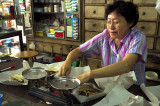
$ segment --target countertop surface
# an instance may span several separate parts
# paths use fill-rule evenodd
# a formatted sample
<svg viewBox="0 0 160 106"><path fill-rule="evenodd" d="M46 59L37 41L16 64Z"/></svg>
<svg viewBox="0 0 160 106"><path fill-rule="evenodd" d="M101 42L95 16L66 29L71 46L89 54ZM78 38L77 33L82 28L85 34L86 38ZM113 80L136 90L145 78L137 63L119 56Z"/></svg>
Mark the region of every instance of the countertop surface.
<svg viewBox="0 0 160 106"><path fill-rule="evenodd" d="M32 96L28 94L29 88L29 86L28 85L24 85L18 86L8 85L0 84L0 93L4 93L6 95L13 95L14 98L14 96L20 99L18 100L21 100L22 99L28 102L25 103L32 103L38 106L38 105L40 106L44 106L46 105L44 101L43 103L42 100L34 96ZM11 66L15 66L16 67L8 71L11 71L17 69L22 68L22 64L23 60L21 59L15 58L14 57L12 61L11 61L0 63L0 70ZM128 90L130 92L134 94L134 95L138 95L142 96L147 100L149 100L146 96L142 91L139 86L135 85L131 86ZM96 99L82 105L92 105L96 103L102 99L103 97ZM147 81L147 86L149 86L160 85L160 82L152 81ZM29 62L29 63L31 67L33 66L33 62ZM77 103L80 105L78 102Z"/></svg>

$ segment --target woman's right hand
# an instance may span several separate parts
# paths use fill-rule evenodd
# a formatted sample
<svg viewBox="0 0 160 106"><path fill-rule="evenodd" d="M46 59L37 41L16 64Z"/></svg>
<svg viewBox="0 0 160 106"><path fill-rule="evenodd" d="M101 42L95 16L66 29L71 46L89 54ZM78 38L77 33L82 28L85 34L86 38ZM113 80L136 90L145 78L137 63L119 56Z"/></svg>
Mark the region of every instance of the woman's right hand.
<svg viewBox="0 0 160 106"><path fill-rule="evenodd" d="M71 63L70 63L66 61L64 61L64 62L60 68L58 74L59 78L61 76L68 76L70 74L71 70Z"/></svg>

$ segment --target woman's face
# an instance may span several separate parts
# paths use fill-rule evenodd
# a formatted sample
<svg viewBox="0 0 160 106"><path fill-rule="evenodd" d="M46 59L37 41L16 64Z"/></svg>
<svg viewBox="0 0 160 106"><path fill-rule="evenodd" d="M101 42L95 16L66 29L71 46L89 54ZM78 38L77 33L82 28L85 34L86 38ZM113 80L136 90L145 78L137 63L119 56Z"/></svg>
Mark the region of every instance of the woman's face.
<svg viewBox="0 0 160 106"><path fill-rule="evenodd" d="M115 11L111 13L108 15L108 16L106 24L107 24L107 28L109 32L111 37L114 39L119 40L123 39L123 38L128 32L130 28L129 27L133 24L131 23L126 23L128 22L124 19L126 18L124 17L119 14L118 15Z"/></svg>

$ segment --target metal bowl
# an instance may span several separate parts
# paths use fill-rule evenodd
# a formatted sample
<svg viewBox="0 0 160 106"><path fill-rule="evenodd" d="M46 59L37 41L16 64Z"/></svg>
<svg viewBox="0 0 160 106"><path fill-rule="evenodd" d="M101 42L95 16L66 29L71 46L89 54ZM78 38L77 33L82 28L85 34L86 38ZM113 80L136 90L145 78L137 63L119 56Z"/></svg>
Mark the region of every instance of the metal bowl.
<svg viewBox="0 0 160 106"><path fill-rule="evenodd" d="M64 77L60 77L52 80L51 82L51 86L56 89L59 90L70 90L74 89L80 85L80 80L76 78L72 77L62 76Z"/></svg>
<svg viewBox="0 0 160 106"><path fill-rule="evenodd" d="M47 76L47 73L45 69L40 67L33 67L28 69L27 69L22 72L22 76L25 78L30 80L30 79L34 80L32 79L39 79L43 78Z"/></svg>

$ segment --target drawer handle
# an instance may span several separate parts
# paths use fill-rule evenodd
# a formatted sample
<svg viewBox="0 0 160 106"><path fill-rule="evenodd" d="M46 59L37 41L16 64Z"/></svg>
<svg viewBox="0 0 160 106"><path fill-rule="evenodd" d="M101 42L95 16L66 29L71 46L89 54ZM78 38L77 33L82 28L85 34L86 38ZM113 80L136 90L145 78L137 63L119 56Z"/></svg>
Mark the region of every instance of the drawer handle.
<svg viewBox="0 0 160 106"><path fill-rule="evenodd" d="M96 27L96 24L93 24L93 27Z"/></svg>
<svg viewBox="0 0 160 106"><path fill-rule="evenodd" d="M96 10L95 11L94 9L93 14L96 14Z"/></svg>
<svg viewBox="0 0 160 106"><path fill-rule="evenodd" d="M144 25L143 27L142 25L141 29L145 29Z"/></svg>
<svg viewBox="0 0 160 106"><path fill-rule="evenodd" d="M142 15L145 15L147 13L143 12Z"/></svg>

